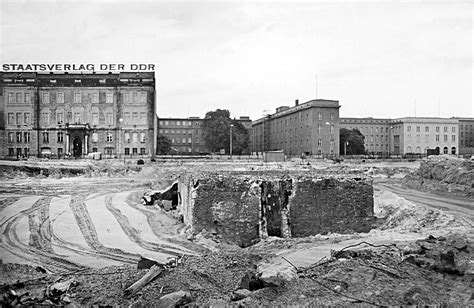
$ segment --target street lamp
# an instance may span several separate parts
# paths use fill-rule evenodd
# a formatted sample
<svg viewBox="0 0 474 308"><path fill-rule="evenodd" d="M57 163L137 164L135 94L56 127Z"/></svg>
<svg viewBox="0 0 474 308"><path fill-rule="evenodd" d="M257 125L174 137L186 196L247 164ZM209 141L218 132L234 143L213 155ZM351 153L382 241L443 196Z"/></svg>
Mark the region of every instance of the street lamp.
<svg viewBox="0 0 474 308"><path fill-rule="evenodd" d="M331 138L330 141L330 146L329 150L328 157L332 154L331 151L333 146L331 142ZM330 126L332 124L329 122L325 122L325 126L326 125ZM331 132L330 130L330 134L331 136ZM324 158L324 154L323 152L323 156Z"/></svg>
<svg viewBox="0 0 474 308"><path fill-rule="evenodd" d="M230 157L232 160L232 129L234 125L232 123L230 126Z"/></svg>
<svg viewBox="0 0 474 308"><path fill-rule="evenodd" d="M389 129L389 144L388 153L388 157L390 160L391 144L391 139L393 127L392 125Z"/></svg>
<svg viewBox="0 0 474 308"><path fill-rule="evenodd" d="M344 143L344 156L348 155L346 154L347 150L347 145L349 145L349 143L350 142L346 141Z"/></svg>
<svg viewBox="0 0 474 308"><path fill-rule="evenodd" d="M122 145L121 146L122 140L122 128L123 118L119 118L119 132L118 130L119 136L118 152L118 156L120 160L121 155L121 151ZM124 158L124 164L125 162L125 156Z"/></svg>

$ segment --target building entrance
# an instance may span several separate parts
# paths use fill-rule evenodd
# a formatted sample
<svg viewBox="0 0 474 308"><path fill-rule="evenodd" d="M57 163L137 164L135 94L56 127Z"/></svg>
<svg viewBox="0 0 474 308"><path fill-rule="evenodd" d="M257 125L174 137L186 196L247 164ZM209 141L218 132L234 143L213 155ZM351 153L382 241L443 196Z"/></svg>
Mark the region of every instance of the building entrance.
<svg viewBox="0 0 474 308"><path fill-rule="evenodd" d="M82 153L82 143L81 138L77 137L73 139L73 156L76 157L81 157Z"/></svg>

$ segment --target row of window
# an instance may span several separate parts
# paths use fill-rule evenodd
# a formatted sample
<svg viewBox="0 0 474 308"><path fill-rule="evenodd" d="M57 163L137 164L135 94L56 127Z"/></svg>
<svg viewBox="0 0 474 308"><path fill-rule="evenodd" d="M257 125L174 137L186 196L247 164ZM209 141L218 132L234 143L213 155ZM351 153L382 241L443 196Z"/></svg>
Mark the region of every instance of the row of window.
<svg viewBox="0 0 474 308"><path fill-rule="evenodd" d="M22 124L27 125L31 123L31 117L29 112L18 112L16 113L8 113L7 119L7 123L10 125L20 125Z"/></svg>
<svg viewBox="0 0 474 308"><path fill-rule="evenodd" d="M190 129L186 129L178 130L180 129L175 130L171 129L172 130L166 129L159 129L159 133L162 134L188 134L190 135L194 132ZM200 132L196 129L194 133L197 134Z"/></svg>
<svg viewBox="0 0 474 308"><path fill-rule="evenodd" d="M132 152L131 153L133 155L137 155L138 153L138 148L131 148ZM131 149L126 147L125 149L124 147L124 154L126 155L130 155L130 150ZM140 155L146 155L146 148L140 148ZM97 152L96 150L95 152Z"/></svg>
<svg viewBox="0 0 474 308"><path fill-rule="evenodd" d="M290 148L294 142L291 140L289 142L285 140L286 141L276 142L275 142L277 146L286 146L288 142L289 144ZM318 139L317 142L317 146L323 146L323 141L322 139ZM329 143L331 147L335 147L335 143L334 139L330 139L330 141ZM300 144L298 145L298 141L295 141L296 146L303 146L302 145L303 141L300 140ZM306 146L309 146L309 139L306 139ZM262 144L262 142L260 142L256 144Z"/></svg>
<svg viewBox="0 0 474 308"><path fill-rule="evenodd" d="M31 133L29 132L9 132L7 137L8 143L15 143L13 142L20 143L27 143L27 144L31 142Z"/></svg>
<svg viewBox="0 0 474 308"><path fill-rule="evenodd" d="M430 127L429 126L425 126L424 129L425 132L429 132L430 131ZM420 126L416 126L416 132L420 132L421 131L421 127ZM443 127L443 132L448 132L448 127L446 126ZM412 128L409 124L407 127L407 132L411 132L411 128ZM456 131L456 127L453 126L451 129L451 130L454 134ZM440 126L436 126L436 132L440 132Z"/></svg>
<svg viewBox="0 0 474 308"><path fill-rule="evenodd" d="M172 137L171 142L174 144L192 144L192 138L175 138L177 139L173 138ZM195 143L199 143L199 137L196 136L195 139Z"/></svg>
<svg viewBox="0 0 474 308"><path fill-rule="evenodd" d="M135 92L128 92L122 93L124 103L146 103L147 93L143 91L139 92L133 91ZM31 103L31 93L25 93L21 92L13 93L9 92L8 95L8 103ZM55 102L59 104L64 104L64 92L55 91L57 92L43 92L41 95L41 101L43 104L47 104L51 103L51 97L55 95ZM99 103L99 91L94 93L87 93L84 95L90 95L89 100L93 103ZM81 92L74 92L73 97L73 103L82 103L83 93ZM106 103L113 103L113 93L105 93Z"/></svg>
<svg viewBox="0 0 474 308"><path fill-rule="evenodd" d="M370 147L368 148L377 150L378 149L383 150L384 146L383 144L380 144L380 148L379 149L379 144L375 144L375 146L374 148L374 144L370 144ZM388 144L385 144L385 148L388 149ZM369 146L368 144L367 146Z"/></svg>
<svg viewBox="0 0 474 308"><path fill-rule="evenodd" d="M8 102L11 103L31 103L31 93L8 93Z"/></svg>
<svg viewBox="0 0 474 308"><path fill-rule="evenodd" d="M192 121L159 121L159 125L162 126L192 126ZM198 121L197 123L199 123Z"/></svg>
<svg viewBox="0 0 474 308"><path fill-rule="evenodd" d="M461 124L460 127L461 130L469 130L467 129L471 130L473 129L473 125L472 124L468 125L467 124L465 125Z"/></svg>
<svg viewBox="0 0 474 308"><path fill-rule="evenodd" d="M125 112L123 113L124 117L123 119L124 121L124 125L131 125L146 124L146 112ZM94 121L94 113L93 115L93 123ZM98 118L98 116L96 113L96 117Z"/></svg>
<svg viewBox="0 0 474 308"><path fill-rule="evenodd" d="M124 142L127 143L132 143L130 142L136 143L140 142L141 143L145 143L146 141L146 133L144 132L139 133L135 132L129 133L131 132L125 132L124 135ZM100 142L99 133L95 132L91 134L91 142L94 143L98 143ZM111 132L107 132L105 136L106 138L106 142L113 142L113 133Z"/></svg>
<svg viewBox="0 0 474 308"><path fill-rule="evenodd" d="M8 148L8 156L15 156L19 157L23 156L28 157L30 152L30 148L16 148L16 152L14 148ZM138 153L142 155L146 155L146 148L140 148L138 152L138 148L124 148L124 154L127 155L138 155ZM57 148L57 154L60 158L62 156L64 152L63 148ZM113 154L113 148L105 148L105 150L106 154L111 155ZM98 152L98 148L92 148L92 152Z"/></svg>
<svg viewBox="0 0 474 308"><path fill-rule="evenodd" d="M31 132L9 132L8 135L8 139L7 139L9 143L31 143ZM137 132L128 133L130 132L124 132L124 143L132 143L146 143L146 133L142 131L139 135ZM50 135L54 133L46 132L42 132L42 139L43 143L50 143ZM64 143L64 132L56 132L56 143ZM91 138L91 142L95 143L99 143L99 135L97 132L93 132ZM113 132L106 132L106 142L113 142ZM189 138L189 143L191 143L191 138Z"/></svg>
<svg viewBox="0 0 474 308"><path fill-rule="evenodd" d="M408 133L407 138L410 143L412 140L413 139L411 134L409 134ZM416 136L416 141L418 142L421 140L421 136L422 135L418 134ZM444 135L443 137L443 141L446 142L448 141L448 135ZM435 135L435 141L440 141L440 135ZM454 142L456 141L456 135L452 135L451 141ZM429 140L430 135L425 135L425 141L429 141Z"/></svg>
<svg viewBox="0 0 474 308"><path fill-rule="evenodd" d="M29 148L16 148L16 152L15 153L15 148L8 148L8 156L12 156L23 157L21 156L27 157L29 156L30 150Z"/></svg>

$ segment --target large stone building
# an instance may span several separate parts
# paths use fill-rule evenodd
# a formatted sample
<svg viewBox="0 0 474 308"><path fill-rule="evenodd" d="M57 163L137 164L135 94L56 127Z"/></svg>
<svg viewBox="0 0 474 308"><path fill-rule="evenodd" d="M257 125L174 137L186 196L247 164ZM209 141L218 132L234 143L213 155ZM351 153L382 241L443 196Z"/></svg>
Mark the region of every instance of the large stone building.
<svg viewBox="0 0 474 308"><path fill-rule="evenodd" d="M0 156L13 157L36 155L59 157L70 156L81 157L91 152L101 152L109 157L125 157L152 156L155 152L155 80L153 72L139 73L78 74L58 73L43 74L39 73L10 73L0 72L0 111L1 115L0 128L1 139Z"/></svg>
<svg viewBox="0 0 474 308"><path fill-rule="evenodd" d="M436 150L441 154L463 154L474 153L474 131L474 118L443 118L421 117L406 117L396 119L356 118L341 118L341 128L352 129L358 129L365 137L365 148L368 153L373 154L391 154L395 155L416 154L427 154L428 149Z"/></svg>
<svg viewBox="0 0 474 308"><path fill-rule="evenodd" d="M389 153L390 143L390 135L393 131L390 131L391 121L390 119L375 119L370 117L368 118L340 118L340 127L348 129L357 129L365 136L364 143L365 148L368 153L373 153L382 154Z"/></svg>
<svg viewBox="0 0 474 308"><path fill-rule="evenodd" d="M338 101L332 100L316 99L300 104L296 99L294 107L284 106L277 108L275 113L257 120L252 123L251 143L253 152L257 152L279 150L283 150L286 155L307 155L330 156L339 154L339 110L340 106Z"/></svg>
<svg viewBox="0 0 474 308"><path fill-rule="evenodd" d="M209 151L206 147L203 138L203 132L202 127L204 120L198 117L191 117L187 118L158 118L158 130L159 134L165 136L171 140L171 144L172 150L170 154L200 154L209 153ZM242 116L234 120L239 121L246 129L250 131L251 125L252 122L248 116Z"/></svg>
<svg viewBox="0 0 474 308"><path fill-rule="evenodd" d="M459 122L459 142L460 154L474 154L474 118L456 118Z"/></svg>

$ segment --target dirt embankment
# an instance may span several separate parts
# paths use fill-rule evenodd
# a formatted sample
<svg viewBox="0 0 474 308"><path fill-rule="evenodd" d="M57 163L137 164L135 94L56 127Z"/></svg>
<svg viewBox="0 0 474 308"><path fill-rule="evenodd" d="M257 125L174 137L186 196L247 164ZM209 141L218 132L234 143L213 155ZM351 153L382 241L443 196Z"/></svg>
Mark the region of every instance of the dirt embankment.
<svg viewBox="0 0 474 308"><path fill-rule="evenodd" d="M440 193L451 193L459 196L468 197L474 197L474 161L459 158L447 155L432 156L422 161L418 170L406 176L403 181L404 185L411 188L434 191Z"/></svg>

